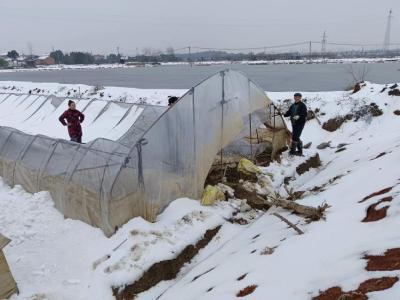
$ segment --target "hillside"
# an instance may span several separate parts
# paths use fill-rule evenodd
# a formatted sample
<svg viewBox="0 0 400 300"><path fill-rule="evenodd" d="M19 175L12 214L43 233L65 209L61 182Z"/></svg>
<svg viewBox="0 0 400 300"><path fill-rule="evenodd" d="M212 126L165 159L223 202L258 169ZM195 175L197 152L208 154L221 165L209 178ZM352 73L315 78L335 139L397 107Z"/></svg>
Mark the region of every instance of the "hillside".
<svg viewBox="0 0 400 300"><path fill-rule="evenodd" d="M248 205L247 201L233 197L228 201L218 202L212 206L201 206L198 200L180 199L173 202L158 218L156 223L149 223L140 218L133 219L108 240L100 231L81 222L63 218L55 209L47 193L28 194L19 187L10 188L2 183L0 187L0 232L12 239L12 243L4 249L21 293L11 299L114 299L113 294L136 299L271 299L278 300L397 299L400 294L400 194L400 171L397 166L400 156L400 91L397 85L379 85L366 82L358 86L361 90L313 93L303 93L308 108L313 111L303 133L304 144L309 144L303 157L290 157L284 151L280 161L261 168L262 172L253 182L249 181L246 186L264 199L279 198L315 208L322 206L320 218L311 219L273 205L269 210L257 210ZM267 93L283 111L288 105L293 93Z"/></svg>

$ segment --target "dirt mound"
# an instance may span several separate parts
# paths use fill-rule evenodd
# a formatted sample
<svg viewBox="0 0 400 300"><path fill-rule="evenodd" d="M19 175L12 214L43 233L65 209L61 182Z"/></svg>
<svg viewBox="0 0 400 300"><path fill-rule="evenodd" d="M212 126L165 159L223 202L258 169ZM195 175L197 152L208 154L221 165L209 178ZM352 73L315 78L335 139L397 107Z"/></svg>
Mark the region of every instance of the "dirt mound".
<svg viewBox="0 0 400 300"><path fill-rule="evenodd" d="M335 131L342 126L342 124L347 120L343 117L336 117L331 119L330 119L322 125L322 128L330 132L334 132Z"/></svg>
<svg viewBox="0 0 400 300"><path fill-rule="evenodd" d="M232 166L220 167L216 167L212 168L208 175L204 186L211 185L216 185L221 182L222 182L223 177L225 179L225 183L230 186L231 183L236 183L240 180L248 181L253 182L257 182L257 176L254 174L245 174L237 170L237 164L233 164Z"/></svg>
<svg viewBox="0 0 400 300"><path fill-rule="evenodd" d="M400 96L400 90L396 88L396 89L391 90L388 92L389 96Z"/></svg>
<svg viewBox="0 0 400 300"><path fill-rule="evenodd" d="M344 116L338 116L334 118L330 119L323 124L322 127L325 130L332 132L336 131L337 129L341 127L344 122L352 120L354 116L352 115L354 114L348 114Z"/></svg>
<svg viewBox="0 0 400 300"><path fill-rule="evenodd" d="M361 83L356 83L353 88L353 92L352 93L354 94L360 91L361 89Z"/></svg>
<svg viewBox="0 0 400 300"><path fill-rule="evenodd" d="M364 259L368 261L367 263L366 270L369 271L389 271L400 270L400 248L393 248L395 249L390 249L386 251L383 255L374 256L372 255L368 255L364 256Z"/></svg>
<svg viewBox="0 0 400 300"><path fill-rule="evenodd" d="M367 210L367 214L365 218L361 221L364 222L374 222L382 219L386 217L389 206L386 206L379 209L375 208L382 203L387 202L391 202L394 198L390 196L382 199L376 203L369 206Z"/></svg>
<svg viewBox="0 0 400 300"><path fill-rule="evenodd" d="M364 105L352 111L352 114L354 118L354 121L358 121L361 119L365 119L369 117L369 116L373 117L377 117L383 115L383 112L376 103L371 103L368 105Z"/></svg>
<svg viewBox="0 0 400 300"><path fill-rule="evenodd" d="M127 300L134 299L139 294L151 288L160 282L176 278L183 265L188 262L203 248L207 245L218 232L222 226L217 227L206 231L203 238L194 245L189 245L174 259L159 262L151 266L143 275L139 280L129 285L122 287L112 287L113 293L117 300Z"/></svg>
<svg viewBox="0 0 400 300"><path fill-rule="evenodd" d="M373 193L365 197L361 200L358 202L360 203L364 202L374 197L385 194L389 192L394 188L392 187L387 187L389 188L385 188L379 191Z"/></svg>
<svg viewBox="0 0 400 300"><path fill-rule="evenodd" d="M343 290L339 287L333 287L323 292L321 292L319 296L313 298L313 300L364 300L368 299L367 293L381 291L386 290L392 287L399 280L398 277L382 277L380 278L376 278L367 280L360 284L357 290L347 292L343 292Z"/></svg>
<svg viewBox="0 0 400 300"><path fill-rule="evenodd" d="M312 168L317 168L321 166L321 161L318 153L311 157L303 163L301 164L296 168L296 172L300 175L301 175L307 172Z"/></svg>
<svg viewBox="0 0 400 300"><path fill-rule="evenodd" d="M256 290L257 286L258 285L250 285L243 289L238 292L236 296L239 297L244 297L248 295L253 293Z"/></svg>

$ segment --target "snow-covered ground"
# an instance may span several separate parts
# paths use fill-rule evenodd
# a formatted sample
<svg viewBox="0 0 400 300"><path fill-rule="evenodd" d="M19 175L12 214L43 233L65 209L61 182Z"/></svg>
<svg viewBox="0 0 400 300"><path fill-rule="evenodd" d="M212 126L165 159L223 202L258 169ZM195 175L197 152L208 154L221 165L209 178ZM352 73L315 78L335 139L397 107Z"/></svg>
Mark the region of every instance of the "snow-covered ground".
<svg viewBox="0 0 400 300"><path fill-rule="evenodd" d="M143 89L119 87L114 87L92 86L80 84L43 83L8 81L0 81L0 93L32 94L33 95L53 95L59 97L68 97L78 99L92 99L109 100L130 103L159 105L168 106L168 96L181 96L187 91L180 89Z"/></svg>
<svg viewBox="0 0 400 300"><path fill-rule="evenodd" d="M303 218L279 208L273 208L266 212L244 211L254 219L247 225L232 224L228 221L234 210L243 208L243 201L232 200L209 207L201 206L197 200L179 199L170 204L154 225L139 218L133 219L110 238L106 238L100 231L80 222L63 218L54 208L48 194L43 192L32 195L24 192L19 186L12 188L0 183L0 231L13 240L4 250L21 293L12 297L13 300L28 299L90 299L113 300L111 286L134 283L154 263L174 258L186 246L200 240L206 230L222 225L216 236L193 260L182 268L176 279L162 282L151 289L139 295L136 299L235 299L240 291L248 287L246 299L300 300L311 299L330 287L339 286L345 291L355 290L364 280L386 276L400 277L400 270L384 271L365 271L366 261L362 258L367 254L383 254L387 249L400 248L400 171L397 164L400 159L400 115L400 96L388 96L391 86L366 83L358 93L339 91L335 92L303 93L308 107L316 112L317 117L306 124L303 136L304 144L312 142L310 148L305 150L305 157L289 157L285 152L280 163L275 162L262 170L273 175L273 188L282 195L287 195L283 185L285 177L291 177L288 188L305 192L298 203L316 207L324 203L330 204L324 220L309 223ZM363 222L371 205L388 196L393 199L379 204L376 209L387 209L387 216L374 222ZM367 294L370 299L392 300L400 298L400 283L396 282L391 289ZM296 167L316 153L320 155L322 166L300 175L296 174ZM333 118L345 116L349 117L337 130L330 132L320 128L322 124ZM267 93L284 110L292 93ZM273 212L277 212L298 226L305 233L300 235L275 216ZM389 187L394 187L382 195L376 195L360 203L366 196ZM321 149L316 146L329 141L331 146ZM371 108L383 114L371 115Z"/></svg>

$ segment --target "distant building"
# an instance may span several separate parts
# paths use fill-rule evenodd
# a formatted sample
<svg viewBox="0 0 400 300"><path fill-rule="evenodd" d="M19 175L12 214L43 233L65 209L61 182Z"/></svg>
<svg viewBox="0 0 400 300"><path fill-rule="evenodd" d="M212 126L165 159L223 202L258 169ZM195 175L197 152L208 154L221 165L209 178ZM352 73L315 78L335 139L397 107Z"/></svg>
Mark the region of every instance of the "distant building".
<svg viewBox="0 0 400 300"><path fill-rule="evenodd" d="M55 59L52 57L48 55L47 55L39 57L35 61L35 65L45 65L43 66L55 65L56 63Z"/></svg>

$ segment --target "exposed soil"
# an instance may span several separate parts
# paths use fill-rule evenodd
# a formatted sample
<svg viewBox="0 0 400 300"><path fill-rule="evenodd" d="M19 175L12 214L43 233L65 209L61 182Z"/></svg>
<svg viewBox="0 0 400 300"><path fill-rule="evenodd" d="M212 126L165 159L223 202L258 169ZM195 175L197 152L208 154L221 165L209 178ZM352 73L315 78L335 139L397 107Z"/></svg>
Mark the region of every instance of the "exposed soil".
<svg viewBox="0 0 400 300"><path fill-rule="evenodd" d="M140 279L133 283L122 287L112 287L113 294L117 300L127 300L134 299L139 294L151 288L159 283L159 282L176 278L182 267L185 263L190 262L193 257L196 256L201 249L208 245L208 244L218 232L222 226L217 227L206 231L202 239L198 241L195 245L189 245L174 259L162 261L152 265L143 275Z"/></svg>
<svg viewBox="0 0 400 300"><path fill-rule="evenodd" d="M301 175L313 168L317 168L321 166L321 161L318 153L311 157L303 163L301 164L296 168L296 172L300 175Z"/></svg>
<svg viewBox="0 0 400 300"><path fill-rule="evenodd" d="M393 113L398 116L400 116L400 110L395 110Z"/></svg>
<svg viewBox="0 0 400 300"><path fill-rule="evenodd" d="M249 192L239 183L235 184L231 184L230 186L235 190L234 194L236 198L241 199L245 199L247 200L247 204L252 208L258 210L267 210L271 207L263 201L257 194L256 191Z"/></svg>
<svg viewBox="0 0 400 300"><path fill-rule="evenodd" d="M311 110L309 110L308 109L307 114L306 120L309 121L316 118L315 112Z"/></svg>
<svg viewBox="0 0 400 300"><path fill-rule="evenodd" d="M261 210L267 210L271 207L264 202L257 194L255 191L250 192L244 188L240 181L240 180L252 182L254 183L258 181L257 176L253 174L248 175L243 173L239 172L236 167L227 166L225 169L217 168L212 169L208 175L205 185L211 184L212 185L216 185L222 181L222 177L225 177L226 181L223 183L234 189L234 194L235 198L240 199L246 199L249 206L254 209ZM231 222L243 225L248 224L247 220L241 219L231 218Z"/></svg>
<svg viewBox="0 0 400 300"><path fill-rule="evenodd" d="M362 106L356 110L353 111L354 122L355 121L357 121L368 116L377 117L383 115L383 112L376 103L369 103L371 104Z"/></svg>
<svg viewBox="0 0 400 300"><path fill-rule="evenodd" d="M344 151L347 150L344 146L343 148L339 148L339 149L335 151L335 153L339 153Z"/></svg>
<svg viewBox="0 0 400 300"><path fill-rule="evenodd" d="M390 196L382 199L376 203L369 206L367 210L367 214L365 218L361 221L364 222L374 222L382 219L386 217L389 206L384 207L379 209L376 209L377 206L384 202L391 202L394 198Z"/></svg>
<svg viewBox="0 0 400 300"><path fill-rule="evenodd" d="M368 271L389 271L400 270L400 248L393 248L395 249L390 249L386 251L383 255L373 256L375 255L368 255L364 256L364 259L367 260L367 264L366 269Z"/></svg>
<svg viewBox="0 0 400 300"><path fill-rule="evenodd" d="M387 154L386 152L383 152L381 153L375 157L376 158L370 159L372 160L370 161L375 160Z"/></svg>
<svg viewBox="0 0 400 300"><path fill-rule="evenodd" d="M398 277L383 277L381 278L376 278L367 280L360 284L357 290L345 292L338 286L330 288L325 291L320 293L320 295L313 298L313 300L364 300L368 299L367 293L381 291L386 290L390 288L399 280Z"/></svg>
<svg viewBox="0 0 400 300"><path fill-rule="evenodd" d="M258 285L251 285L239 291L236 295L238 297L244 297L251 294L256 290L257 286Z"/></svg>
<svg viewBox="0 0 400 300"><path fill-rule="evenodd" d="M354 94L360 91L361 89L361 83L358 83L354 85L353 92L352 93Z"/></svg>
<svg viewBox="0 0 400 300"><path fill-rule="evenodd" d="M394 188L392 187L387 187L389 188L385 188L379 191L373 193L365 197L361 200L358 202L360 203L364 202L374 197L385 194L389 192Z"/></svg>
<svg viewBox="0 0 400 300"><path fill-rule="evenodd" d="M327 186L331 185L336 182L336 181L344 176L345 175L338 175L330 179L325 183L320 186L316 186L311 189L310 191L313 192L320 192L324 191Z"/></svg>
<svg viewBox="0 0 400 300"><path fill-rule="evenodd" d="M337 117L330 119L324 123L323 122L322 128L327 131L332 132L336 131L336 130L342 126L342 125L346 120L345 118L340 116L341 117Z"/></svg>
<svg viewBox="0 0 400 300"><path fill-rule="evenodd" d="M229 185L229 187L231 183L238 183L241 179L245 181L256 182L257 182L257 176L253 174L243 174L245 173L238 172L237 168L237 164L233 166L219 167L215 167L211 169L206 179L205 185L203 186L212 185L217 185L217 184L222 182L224 176L226 180L225 184Z"/></svg>
<svg viewBox="0 0 400 300"><path fill-rule="evenodd" d="M391 96L400 96L400 90L398 89L392 89L394 90L391 90L387 93Z"/></svg>
<svg viewBox="0 0 400 300"><path fill-rule="evenodd" d="M237 281L240 281L244 279L247 275L247 274L248 273L244 274L237 278Z"/></svg>

